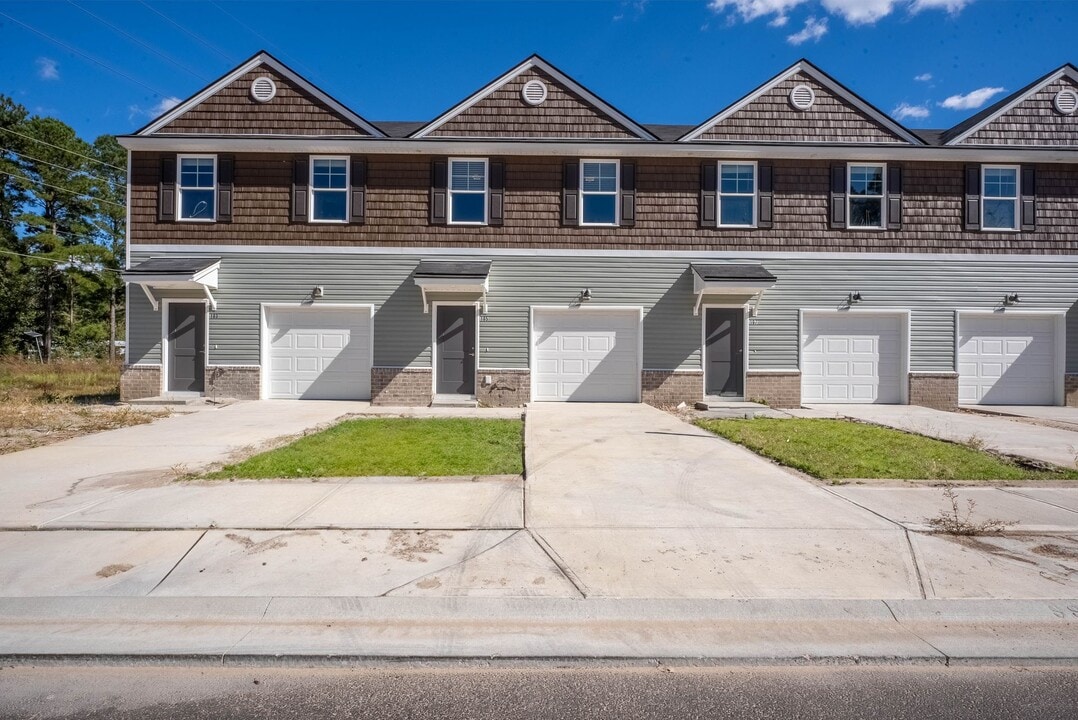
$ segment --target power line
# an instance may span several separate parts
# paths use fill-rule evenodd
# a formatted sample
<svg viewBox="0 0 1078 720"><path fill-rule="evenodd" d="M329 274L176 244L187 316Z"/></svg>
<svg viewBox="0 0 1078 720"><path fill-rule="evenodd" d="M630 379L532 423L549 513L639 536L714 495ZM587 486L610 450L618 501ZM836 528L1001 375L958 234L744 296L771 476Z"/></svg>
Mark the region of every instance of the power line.
<svg viewBox="0 0 1078 720"><path fill-rule="evenodd" d="M65 170L69 172L77 174L82 173L85 177L116 185L120 185L119 181L108 179L80 170L78 170L39 159L14 150L9 151L27 160L41 163L58 169Z"/></svg>
<svg viewBox="0 0 1078 720"><path fill-rule="evenodd" d="M103 24L119 34L125 37L152 53L202 81L206 82L207 78L203 75L144 41L79 5L71 0L67 0L69 4Z"/></svg>
<svg viewBox="0 0 1078 720"><path fill-rule="evenodd" d="M0 249L0 253L22 257L41 262L49 262L57 264L72 264L73 260L71 258L64 260L20 253L13 251L4 249ZM122 270L107 267L99 263L97 269L102 271L113 272L119 274L123 274Z"/></svg>
<svg viewBox="0 0 1078 720"><path fill-rule="evenodd" d="M146 83L145 83L99 59L69 44L55 38L34 27L15 18L1 11L0 16L4 17L13 22L67 50L113 73L118 76L143 87L163 98L170 95Z"/></svg>
<svg viewBox="0 0 1078 720"><path fill-rule="evenodd" d="M0 127L0 130L5 131L32 141L37 142L62 151L125 173L127 172L125 168L113 165L104 161L48 142L16 131L6 127Z"/></svg>
<svg viewBox="0 0 1078 720"><path fill-rule="evenodd" d="M16 180L21 180L30 183L36 182L36 184L76 196L85 198L99 202L103 202L121 208L127 208L124 204L118 203L108 200L83 193L76 192L68 189L40 181L34 181L28 178L3 171L0 171L0 175L6 175Z"/></svg>
<svg viewBox="0 0 1078 720"><path fill-rule="evenodd" d="M235 64L235 59L214 45L179 23L146 3L142 0L138 0L140 4L166 21L208 49L214 52L231 64Z"/></svg>
<svg viewBox="0 0 1078 720"><path fill-rule="evenodd" d="M86 240L91 242L94 244L101 244L101 241L105 239L92 236L58 231L50 231L50 234L80 240ZM0 218L0 221L16 229L21 224L29 225L32 223L22 223Z"/></svg>
<svg viewBox="0 0 1078 720"><path fill-rule="evenodd" d="M209 0L209 4L235 22L240 26L261 40L266 46L274 49L283 57L289 60L293 65L301 70L309 78L318 79L315 73L296 59L290 56L282 49L267 38L224 9L217 3Z"/></svg>

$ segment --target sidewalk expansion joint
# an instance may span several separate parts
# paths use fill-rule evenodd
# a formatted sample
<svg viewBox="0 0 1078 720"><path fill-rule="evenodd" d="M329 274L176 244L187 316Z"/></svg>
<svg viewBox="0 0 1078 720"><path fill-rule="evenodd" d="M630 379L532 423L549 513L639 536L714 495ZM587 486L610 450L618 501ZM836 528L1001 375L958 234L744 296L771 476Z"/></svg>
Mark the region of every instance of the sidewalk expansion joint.
<svg viewBox="0 0 1078 720"><path fill-rule="evenodd" d="M199 536L195 541L183 554L169 570L154 586L146 595L150 595L167 580L167 579L199 543L205 536L208 530L203 530Z"/></svg>
<svg viewBox="0 0 1078 720"><path fill-rule="evenodd" d="M1066 511L1078 514L1078 510L1045 500L1022 493L1020 487L998 487L997 489L1005 493L1014 495L1018 497L1040 503Z"/></svg>
<svg viewBox="0 0 1078 720"><path fill-rule="evenodd" d="M508 535L490 546L485 548L474 554L463 558L458 561L438 570L428 572L413 578L399 585L389 589L374 597L387 597L392 593L400 589L411 585L424 578L451 570L479 557L493 550L511 539L520 533L521 529L516 529Z"/></svg>
<svg viewBox="0 0 1078 720"><path fill-rule="evenodd" d="M588 595L586 586L583 582L571 569L568 565L540 534L531 528L525 528L526 531L572 585L580 595L582 599L587 599Z"/></svg>
<svg viewBox="0 0 1078 720"><path fill-rule="evenodd" d="M290 528L296 523L315 509L327 501L331 497L351 483L337 483L334 487L311 505L294 517L285 523L285 528Z"/></svg>

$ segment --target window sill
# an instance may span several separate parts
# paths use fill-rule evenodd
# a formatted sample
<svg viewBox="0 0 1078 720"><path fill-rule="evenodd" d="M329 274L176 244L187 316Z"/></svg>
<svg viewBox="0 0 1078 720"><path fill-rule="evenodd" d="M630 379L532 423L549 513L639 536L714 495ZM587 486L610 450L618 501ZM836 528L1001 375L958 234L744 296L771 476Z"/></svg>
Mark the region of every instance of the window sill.
<svg viewBox="0 0 1078 720"><path fill-rule="evenodd" d="M185 218L176 216L176 222L205 223L215 223L217 218Z"/></svg>

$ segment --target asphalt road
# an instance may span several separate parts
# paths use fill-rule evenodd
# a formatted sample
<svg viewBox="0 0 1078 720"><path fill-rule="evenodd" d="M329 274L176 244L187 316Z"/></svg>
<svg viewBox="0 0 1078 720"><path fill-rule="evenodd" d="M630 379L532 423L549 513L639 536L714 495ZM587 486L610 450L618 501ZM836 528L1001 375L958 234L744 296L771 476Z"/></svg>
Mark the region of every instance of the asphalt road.
<svg viewBox="0 0 1078 720"><path fill-rule="evenodd" d="M796 718L924 720L1015 718L1074 720L1078 715L1078 667L858 665L742 667L637 666L621 667L572 663L520 666L394 665L348 668L117 666L3 666L0 670L0 718L97 718L146 720L272 718L279 720L322 718L458 718L509 720L516 718L678 718L741 719Z"/></svg>

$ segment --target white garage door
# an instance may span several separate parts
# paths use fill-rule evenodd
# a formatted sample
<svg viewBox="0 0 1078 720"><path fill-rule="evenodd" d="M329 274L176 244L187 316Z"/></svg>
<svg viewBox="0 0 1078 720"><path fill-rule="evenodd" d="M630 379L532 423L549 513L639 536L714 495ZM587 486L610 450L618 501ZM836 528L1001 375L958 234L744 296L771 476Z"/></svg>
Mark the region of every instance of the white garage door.
<svg viewBox="0 0 1078 720"><path fill-rule="evenodd" d="M371 318L369 308L340 308L312 307L308 308L267 308L267 337L266 345L269 373L267 383L268 397L278 399L370 399L370 338Z"/></svg>
<svg viewBox="0 0 1078 720"><path fill-rule="evenodd" d="M965 404L1053 405L1056 401L1056 318L1021 315L985 317L960 315L958 353L959 383L959 402Z"/></svg>
<svg viewBox="0 0 1078 720"><path fill-rule="evenodd" d="M905 316L895 314L875 315L857 313L807 314L803 316L801 345L802 401L808 403L899 403L903 402L902 383L905 373Z"/></svg>
<svg viewBox="0 0 1078 720"><path fill-rule="evenodd" d="M534 359L533 396L536 401L639 402L640 370L638 364L639 338L639 311L583 309L567 310L534 310L532 336Z"/></svg>

